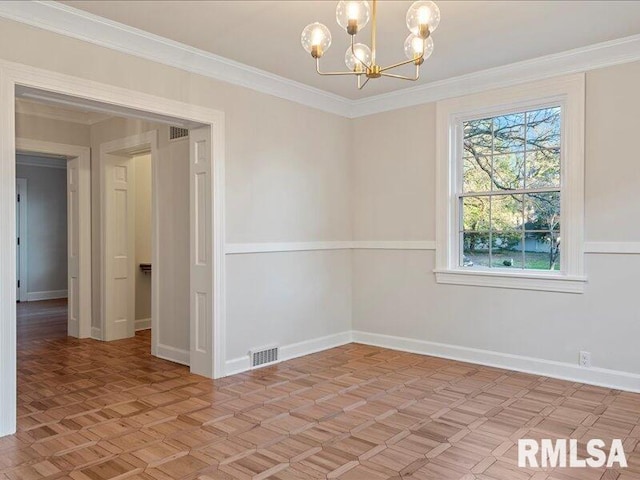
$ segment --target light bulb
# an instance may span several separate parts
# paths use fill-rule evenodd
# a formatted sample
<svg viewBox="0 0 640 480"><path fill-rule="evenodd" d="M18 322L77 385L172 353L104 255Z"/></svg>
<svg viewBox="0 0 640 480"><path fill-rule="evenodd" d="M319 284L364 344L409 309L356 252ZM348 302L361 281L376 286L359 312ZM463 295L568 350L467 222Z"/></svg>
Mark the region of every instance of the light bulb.
<svg viewBox="0 0 640 480"><path fill-rule="evenodd" d="M425 0L414 2L406 13L406 21L408 29L415 35L425 38L435 31L439 24L440 20L440 11L438 7L433 1Z"/></svg>
<svg viewBox="0 0 640 480"><path fill-rule="evenodd" d="M368 1L353 1L355 0L348 1L342 0L338 2L336 9L336 17L337 23L351 35L355 35L358 31L366 26L370 18L370 9Z"/></svg>
<svg viewBox="0 0 640 480"><path fill-rule="evenodd" d="M408 59L416 60L421 57L424 50L424 54L422 60L427 59L432 54L434 47L434 43L431 37L424 39L419 36L411 34L405 39L404 48L405 54Z"/></svg>
<svg viewBox="0 0 640 480"><path fill-rule="evenodd" d="M308 25L302 32L301 37L301 43L304 49L315 58L321 57L329 48L331 44L331 34L328 28L322 24L317 22Z"/></svg>
<svg viewBox="0 0 640 480"><path fill-rule="evenodd" d="M354 2L350 2L347 7L348 13L348 19L351 20L357 20L359 12L359 6L358 4Z"/></svg>
<svg viewBox="0 0 640 480"><path fill-rule="evenodd" d="M417 13L418 17L418 22L421 24L428 24L431 16L431 11L425 6L423 6L419 8Z"/></svg>
<svg viewBox="0 0 640 480"><path fill-rule="evenodd" d="M367 45L360 43L353 45L353 52L350 46L345 53L345 64L350 71L359 72L365 72L367 66L369 66L371 62L371 50Z"/></svg>

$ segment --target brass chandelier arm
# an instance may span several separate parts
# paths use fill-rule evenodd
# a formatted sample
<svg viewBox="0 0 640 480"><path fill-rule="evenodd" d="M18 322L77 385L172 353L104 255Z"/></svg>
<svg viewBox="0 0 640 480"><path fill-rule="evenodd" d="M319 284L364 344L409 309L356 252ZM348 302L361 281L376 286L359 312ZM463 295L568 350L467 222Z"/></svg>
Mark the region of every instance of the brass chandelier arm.
<svg viewBox="0 0 640 480"><path fill-rule="evenodd" d="M416 62L420 63L424 56L424 51L423 54L416 58L407 60L394 64L381 68L380 72L384 72L410 63L416 63Z"/></svg>
<svg viewBox="0 0 640 480"><path fill-rule="evenodd" d="M381 76L389 77L399 79L411 81L417 81L420 77L420 65L416 64L415 72L415 76L414 77L410 77L402 75L381 72Z"/></svg>
<svg viewBox="0 0 640 480"><path fill-rule="evenodd" d="M359 90L363 89L370 79L368 76L364 82L361 81L362 76L360 75L359 74L358 79L357 86Z"/></svg>
<svg viewBox="0 0 640 480"><path fill-rule="evenodd" d="M395 74L385 73L381 73L381 76L410 81L417 81L419 78L419 73L418 75L417 73L415 77L411 77Z"/></svg>
<svg viewBox="0 0 640 480"><path fill-rule="evenodd" d="M352 72L348 71L334 72L324 72L320 71L320 63L319 58L316 58L316 71L319 75L326 76L347 75L361 75L364 73L362 72Z"/></svg>

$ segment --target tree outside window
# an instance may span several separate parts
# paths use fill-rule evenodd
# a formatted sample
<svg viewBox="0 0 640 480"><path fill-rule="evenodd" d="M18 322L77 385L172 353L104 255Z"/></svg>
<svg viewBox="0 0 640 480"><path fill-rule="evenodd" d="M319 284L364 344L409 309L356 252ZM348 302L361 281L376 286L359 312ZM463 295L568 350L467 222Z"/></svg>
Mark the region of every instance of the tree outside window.
<svg viewBox="0 0 640 480"><path fill-rule="evenodd" d="M561 164L561 107L550 107L463 122L462 175L461 191L458 195L461 209L460 230L461 253L460 266L471 268L487 268L553 270L560 270L561 222L560 210Z"/></svg>

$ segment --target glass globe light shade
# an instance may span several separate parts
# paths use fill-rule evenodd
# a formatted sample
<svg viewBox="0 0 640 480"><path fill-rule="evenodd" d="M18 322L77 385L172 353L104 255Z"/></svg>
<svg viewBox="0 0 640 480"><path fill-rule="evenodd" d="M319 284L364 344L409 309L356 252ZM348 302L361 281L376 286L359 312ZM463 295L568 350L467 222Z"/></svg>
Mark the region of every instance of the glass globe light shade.
<svg viewBox="0 0 640 480"><path fill-rule="evenodd" d="M433 52L434 47L434 43L431 37L424 39L419 36L411 34L405 39L404 48L405 54L408 59L416 59L420 57L424 49L423 61L430 57Z"/></svg>
<svg viewBox="0 0 640 480"><path fill-rule="evenodd" d="M440 11L438 7L433 1L424 0L414 2L408 10L406 16L406 23L408 28L414 35L418 35L424 38L435 31L440 22Z"/></svg>
<svg viewBox="0 0 640 480"><path fill-rule="evenodd" d="M350 71L359 71L366 72L366 66L371 65L371 50L367 45L360 43L354 45L353 50L350 46L345 53L345 64Z"/></svg>
<svg viewBox="0 0 640 480"><path fill-rule="evenodd" d="M306 26L302 32L301 37L301 43L304 49L315 57L321 57L329 48L331 44L331 34L328 28L320 23L316 22Z"/></svg>
<svg viewBox="0 0 640 480"><path fill-rule="evenodd" d="M350 35L354 35L358 31L366 26L370 18L370 9L368 1L357 1L353 0L349 1L342 0L338 2L336 9L336 19L338 24L347 31Z"/></svg>

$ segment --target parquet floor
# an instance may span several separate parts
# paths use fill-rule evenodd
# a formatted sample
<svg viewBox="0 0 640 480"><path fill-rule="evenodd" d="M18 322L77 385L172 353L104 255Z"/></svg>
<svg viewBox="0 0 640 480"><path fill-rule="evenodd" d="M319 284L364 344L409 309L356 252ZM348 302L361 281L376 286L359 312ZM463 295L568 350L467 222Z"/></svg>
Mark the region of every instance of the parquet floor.
<svg viewBox="0 0 640 480"><path fill-rule="evenodd" d="M640 480L640 395L355 344L348 345L248 373L213 381L189 374L187 368L149 356L150 333L142 332L132 339L110 343L62 338L32 338L19 342L19 432L0 440L0 478L13 480L68 479L82 480L249 479L304 479L338 478L354 480L400 479L463 480ZM627 470L583 469L533 470L516 468L518 438L565 438L580 438L582 455L587 438L623 438L629 464Z"/></svg>

